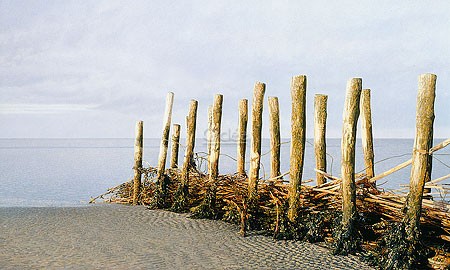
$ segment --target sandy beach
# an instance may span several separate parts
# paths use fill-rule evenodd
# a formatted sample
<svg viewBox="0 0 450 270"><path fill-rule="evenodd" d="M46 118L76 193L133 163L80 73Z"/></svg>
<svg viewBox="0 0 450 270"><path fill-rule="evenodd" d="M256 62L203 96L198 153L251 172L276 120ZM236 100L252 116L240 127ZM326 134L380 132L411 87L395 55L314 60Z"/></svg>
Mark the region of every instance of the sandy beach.
<svg viewBox="0 0 450 270"><path fill-rule="evenodd" d="M134 207L115 205L98 205L98 206L63 208L0 208L1 227L0 242L0 269L7 269L132 269L316 269L371 269L354 256L332 256L326 248L311 244L291 241L276 241L268 237L258 236L239 237L237 226L218 221L187 219L186 215L182 215L159 210L152 211L142 207Z"/></svg>

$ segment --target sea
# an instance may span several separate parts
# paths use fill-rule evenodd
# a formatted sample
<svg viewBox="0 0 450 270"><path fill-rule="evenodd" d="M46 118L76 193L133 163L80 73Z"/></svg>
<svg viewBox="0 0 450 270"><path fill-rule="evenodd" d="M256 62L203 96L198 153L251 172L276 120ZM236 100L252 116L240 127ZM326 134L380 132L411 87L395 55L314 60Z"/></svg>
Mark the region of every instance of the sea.
<svg viewBox="0 0 450 270"><path fill-rule="evenodd" d="M0 139L0 207L48 207L83 206L88 204L91 198L103 193L109 188L130 180L133 175L134 139L127 138L123 139ZM413 146L413 139L374 139L375 173L381 173L411 158ZM234 173L236 169L236 143L231 140L224 140L222 144L219 169L221 174ZM388 190L397 190L401 188L407 192L411 167L409 166L378 181L378 187ZM433 154L432 180L450 174L450 146ZM340 177L340 139L327 139L327 172L335 176ZM315 183L313 139L307 139L303 175L303 182L311 185ZM144 139L144 166L156 166L161 139ZM262 145L262 155L260 177L267 179L270 174L270 139L264 139ZM290 144L289 139L284 139L281 146L281 173L289 171L289 160ZM363 154L360 140L358 140L356 151L356 172L364 172ZM207 144L206 139L197 139L195 149L199 157L205 155ZM434 197L449 202L449 196L433 189ZM180 146L180 165L185 150ZM450 178L442 182L447 188L450 184ZM444 139L435 139L436 145ZM207 167L203 161L202 168ZM247 147L247 162L249 152ZM285 180L290 180L286 175Z"/></svg>

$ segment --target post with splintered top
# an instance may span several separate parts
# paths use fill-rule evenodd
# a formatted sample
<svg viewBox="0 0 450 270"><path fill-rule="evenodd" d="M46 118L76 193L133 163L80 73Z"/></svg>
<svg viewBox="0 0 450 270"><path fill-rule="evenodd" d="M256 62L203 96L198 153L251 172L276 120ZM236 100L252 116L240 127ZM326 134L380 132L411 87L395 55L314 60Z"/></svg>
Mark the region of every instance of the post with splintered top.
<svg viewBox="0 0 450 270"><path fill-rule="evenodd" d="M295 222L298 217L300 209L300 202L301 186L304 158L306 131L306 86L307 80L305 75L300 75L292 78L291 83L292 108L291 125L291 134L290 165L290 175L289 198L289 202L288 217L291 222Z"/></svg>
<svg viewBox="0 0 450 270"><path fill-rule="evenodd" d="M356 199L355 170L355 152L357 125L359 115L360 97L362 89L362 78L353 78L347 82L347 86L343 117L343 125L341 147L342 156L341 164L342 186L342 213L341 230L337 240L334 253L341 254L353 253L359 249L359 243L355 226L357 218Z"/></svg>
<svg viewBox="0 0 450 270"><path fill-rule="evenodd" d="M137 205L139 202L139 198L141 187L141 174L142 176L141 170L142 166L143 146L143 121L138 121L136 124L136 136L134 148L134 174L133 197L133 205Z"/></svg>
<svg viewBox="0 0 450 270"><path fill-rule="evenodd" d="M365 169L367 178L370 179L375 176L374 169L374 158L373 139L372 128L371 105L371 100L370 89L364 89L361 94L360 107L360 111L362 127L361 137L362 139L362 145L364 157Z"/></svg>
<svg viewBox="0 0 450 270"><path fill-rule="evenodd" d="M326 168L327 164L326 159L326 130L327 108L327 102L328 96L326 95L316 94L314 102L314 146L316 165L316 169L326 172ZM316 173L317 185L323 185L326 181L324 175L320 173Z"/></svg>
<svg viewBox="0 0 450 270"><path fill-rule="evenodd" d="M248 101L247 99L243 99L239 101L239 109L238 130L238 134L239 134L237 146L237 173L241 175L245 175L245 163L246 143L248 115Z"/></svg>
<svg viewBox="0 0 450 270"><path fill-rule="evenodd" d="M262 122L263 102L265 90L265 83L257 82L254 87L254 92L252 104L252 134L251 141L250 164L248 184L248 196L250 202L255 202L257 199L257 188L259 175L261 154L261 144Z"/></svg>
<svg viewBox="0 0 450 270"><path fill-rule="evenodd" d="M269 97L268 100L269 107L270 123L270 133L271 155L271 169L270 178L276 178L281 175L280 168L280 149L281 145L280 134L279 111L279 103L277 97Z"/></svg>
<svg viewBox="0 0 450 270"><path fill-rule="evenodd" d="M179 149L180 129L180 125L178 124L174 124L173 126L172 145L171 159L170 166L172 168L178 168L178 159Z"/></svg>

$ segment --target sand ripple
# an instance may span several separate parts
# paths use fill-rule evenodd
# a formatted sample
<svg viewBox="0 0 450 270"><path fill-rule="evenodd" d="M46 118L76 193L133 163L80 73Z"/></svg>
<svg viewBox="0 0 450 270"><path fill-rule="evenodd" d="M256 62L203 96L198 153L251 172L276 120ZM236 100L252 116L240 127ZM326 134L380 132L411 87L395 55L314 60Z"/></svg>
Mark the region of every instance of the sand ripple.
<svg viewBox="0 0 450 270"><path fill-rule="evenodd" d="M72 208L0 208L0 269L7 269L131 269L306 269L370 269L354 256L331 256L329 250L322 247L306 243L287 241L275 241L270 238L256 235L243 238L237 235L238 229L233 225L216 221L187 219L185 215L181 215L164 211L151 211L144 208L112 205Z"/></svg>

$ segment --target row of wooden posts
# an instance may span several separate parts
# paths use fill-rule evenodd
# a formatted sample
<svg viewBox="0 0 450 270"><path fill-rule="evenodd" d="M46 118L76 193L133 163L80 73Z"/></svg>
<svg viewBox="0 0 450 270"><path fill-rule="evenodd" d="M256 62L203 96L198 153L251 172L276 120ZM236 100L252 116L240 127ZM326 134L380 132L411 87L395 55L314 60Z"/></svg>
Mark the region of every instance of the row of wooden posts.
<svg viewBox="0 0 450 270"><path fill-rule="evenodd" d="M347 86L343 118L341 175L342 179L343 215L343 224L350 221L356 212L355 163L355 150L357 123L360 115L362 123L362 142L367 179L375 179L370 96L370 89L362 89L362 78L353 78L348 81ZM431 162L429 152L432 145L433 131L435 85L436 76L432 74L419 75L419 89L417 103L417 120L416 135L412 160L411 185L411 192L415 194L409 199L416 201L415 205L421 204L425 179L430 180ZM291 221L298 217L306 137L306 91L307 79L305 75L292 77L291 86L292 107L291 122L290 175L289 206L288 216ZM251 200L257 193L259 176L261 151L262 114L266 84L257 82L254 87L251 116L252 125L251 130L250 165L248 172L248 196ZM325 184L326 160L326 141L327 95L317 94L314 101L314 143L317 177L317 185ZM219 173L220 140L223 96L217 93L214 98L213 105L208 108L208 173L210 182L216 181ZM268 97L270 122L271 168L270 179L277 179L282 177L280 170L280 139L279 106L277 97ZM189 167L193 165L198 101L192 100L187 118L187 133L185 154L182 169L182 184L187 184ZM246 174L245 165L248 113L248 100L241 99L239 105L237 157L237 173ZM168 147L174 94L170 92L167 96L165 112L163 120L163 129L157 171L157 176L160 181L164 175ZM136 126L134 191L133 203L138 205L141 186L141 175L143 144L143 122L139 121ZM173 144L170 165L173 168L177 167L180 135L180 125L174 123L172 140ZM415 207L412 211L418 211Z"/></svg>

